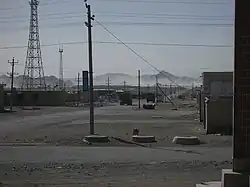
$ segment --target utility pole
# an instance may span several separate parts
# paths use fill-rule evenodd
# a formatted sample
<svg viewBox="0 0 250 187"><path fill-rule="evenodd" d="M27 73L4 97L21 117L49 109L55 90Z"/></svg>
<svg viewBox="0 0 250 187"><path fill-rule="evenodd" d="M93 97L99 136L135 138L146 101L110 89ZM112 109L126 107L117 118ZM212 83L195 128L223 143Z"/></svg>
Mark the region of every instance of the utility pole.
<svg viewBox="0 0 250 187"><path fill-rule="evenodd" d="M140 76L141 78L140 74L140 70L138 70L138 106L140 110L141 106L141 94L140 81Z"/></svg>
<svg viewBox="0 0 250 187"><path fill-rule="evenodd" d="M194 94L194 81L192 84L192 98Z"/></svg>
<svg viewBox="0 0 250 187"><path fill-rule="evenodd" d="M158 100L158 77L156 74L156 80L155 93L155 103L157 106Z"/></svg>
<svg viewBox="0 0 250 187"><path fill-rule="evenodd" d="M167 93L167 85L165 85L165 94L164 101L166 104L167 101L167 97L166 99Z"/></svg>
<svg viewBox="0 0 250 187"><path fill-rule="evenodd" d="M107 85L108 97L108 101L110 104L110 78L108 76Z"/></svg>
<svg viewBox="0 0 250 187"><path fill-rule="evenodd" d="M150 92L150 85L148 83L147 88L149 94Z"/></svg>
<svg viewBox="0 0 250 187"><path fill-rule="evenodd" d="M60 57L59 72L59 88L60 90L64 90L65 86L64 86L63 71L63 48L59 48Z"/></svg>
<svg viewBox="0 0 250 187"><path fill-rule="evenodd" d="M91 12L91 6L85 1L85 5L87 9L87 22L85 22L85 24L88 28L88 41L89 59L89 81L90 79L89 86L89 95L90 113L90 134L93 135L94 133L94 104L93 81L93 67L92 50L92 20L94 20L94 14L92 17Z"/></svg>
<svg viewBox="0 0 250 187"><path fill-rule="evenodd" d="M11 80L11 88L10 103L10 109L12 112L13 104L13 94L14 82L14 78L15 64L19 62L17 61L15 61L14 56L12 60L13 61L9 61L7 62L11 64L11 74L10 72Z"/></svg>
<svg viewBox="0 0 250 187"><path fill-rule="evenodd" d="M77 90L78 104L77 104L79 107L80 103L80 74L78 71L77 82L78 82L77 86Z"/></svg>
<svg viewBox="0 0 250 187"><path fill-rule="evenodd" d="M123 86L125 87L123 88L125 92L126 90L126 81L124 79L123 85L124 84Z"/></svg>

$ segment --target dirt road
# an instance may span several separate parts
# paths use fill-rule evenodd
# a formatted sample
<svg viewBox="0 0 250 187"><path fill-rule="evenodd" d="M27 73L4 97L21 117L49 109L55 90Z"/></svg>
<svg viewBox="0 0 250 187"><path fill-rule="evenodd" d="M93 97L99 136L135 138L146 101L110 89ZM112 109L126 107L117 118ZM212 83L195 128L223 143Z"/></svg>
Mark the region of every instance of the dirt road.
<svg viewBox="0 0 250 187"><path fill-rule="evenodd" d="M112 106L100 108L96 108L95 113L95 129L97 134L120 137L127 140L131 140L132 130L137 127L142 135L155 135L158 142L155 146L176 146L171 143L174 136L198 136L205 144L202 146L231 146L231 136L224 136L204 135L204 130L197 120L197 109L192 107L186 107L184 106L177 111L171 109L174 107L170 104L165 105L159 105L156 110L137 110L131 107L125 106ZM32 111L21 114L13 114L6 117L1 116L0 127L0 143L19 143L23 142L30 143L46 143L52 145L83 145L82 138L89 133L89 114L87 109L77 109L61 108L57 111L53 110L49 112L45 109L40 111ZM116 146L118 142L111 142L109 146L113 145ZM155 116L160 116L160 118L152 118ZM124 146L126 145L118 144L118 146Z"/></svg>
<svg viewBox="0 0 250 187"><path fill-rule="evenodd" d="M192 187L196 183L206 180L219 180L220 174L220 170L231 166L230 156L231 150L228 148L209 150L205 148L165 148L167 147L156 149L149 148L117 147L97 147L93 148L82 147L84 148L76 147L1 147L0 170L0 180L4 184L10 186L27 186L31 183L43 186L121 186L173 186Z"/></svg>
<svg viewBox="0 0 250 187"><path fill-rule="evenodd" d="M90 146L83 143L82 138L89 133L89 116L88 110L81 108L43 108L38 111L24 111L11 114L0 114L0 179L6 186L29 186L30 183L42 186L112 186L122 187L161 186L194 187L196 183L209 180L219 180L221 169L231 167L231 136L205 135L202 127L197 120L197 110L192 103L182 103L176 112L171 104L159 105L156 110L139 110L133 107L125 106L108 106L95 109L95 129L97 134L119 137L125 140L131 140L132 128L138 128L141 134L156 136L157 142L148 146L148 148L140 148L135 145L127 144L112 140L110 143ZM173 136L198 136L203 144L190 147L178 146L172 143ZM19 147L21 143L27 145L37 145L33 147Z"/></svg>

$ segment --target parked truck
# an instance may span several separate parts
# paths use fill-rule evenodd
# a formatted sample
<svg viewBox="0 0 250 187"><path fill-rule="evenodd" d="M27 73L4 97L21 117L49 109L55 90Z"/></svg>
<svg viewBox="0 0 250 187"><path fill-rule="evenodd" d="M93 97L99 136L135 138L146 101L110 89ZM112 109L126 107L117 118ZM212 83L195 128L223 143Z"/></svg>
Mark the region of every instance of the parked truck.
<svg viewBox="0 0 250 187"><path fill-rule="evenodd" d="M124 93L120 93L120 105L132 105L132 94L129 92L122 92Z"/></svg>
<svg viewBox="0 0 250 187"><path fill-rule="evenodd" d="M154 103L155 101L155 94L153 93L148 93L146 97L147 97L146 100L147 98L147 103L151 102Z"/></svg>

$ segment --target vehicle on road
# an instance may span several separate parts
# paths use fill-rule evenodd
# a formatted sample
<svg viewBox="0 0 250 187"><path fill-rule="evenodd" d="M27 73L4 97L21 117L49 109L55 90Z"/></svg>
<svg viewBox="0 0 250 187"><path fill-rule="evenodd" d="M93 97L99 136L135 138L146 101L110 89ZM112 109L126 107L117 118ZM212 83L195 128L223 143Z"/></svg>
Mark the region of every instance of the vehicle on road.
<svg viewBox="0 0 250 187"><path fill-rule="evenodd" d="M148 93L146 97L147 101L147 103L151 102L155 102L155 94L153 93Z"/></svg>
<svg viewBox="0 0 250 187"><path fill-rule="evenodd" d="M120 105L132 105L132 94L129 92L124 92L120 94Z"/></svg>

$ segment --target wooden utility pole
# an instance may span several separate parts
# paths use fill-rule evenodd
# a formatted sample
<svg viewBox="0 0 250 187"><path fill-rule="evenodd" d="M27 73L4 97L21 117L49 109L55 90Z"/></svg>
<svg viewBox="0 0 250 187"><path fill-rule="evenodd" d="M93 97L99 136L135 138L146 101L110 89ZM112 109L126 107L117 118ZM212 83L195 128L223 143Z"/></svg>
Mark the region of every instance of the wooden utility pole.
<svg viewBox="0 0 250 187"><path fill-rule="evenodd" d="M141 95L140 82L140 76L141 78L140 74L140 70L138 70L138 107L140 110L141 106Z"/></svg>
<svg viewBox="0 0 250 187"><path fill-rule="evenodd" d="M124 91L126 91L126 81L124 79L123 85L124 89L123 87Z"/></svg>
<svg viewBox="0 0 250 187"><path fill-rule="evenodd" d="M166 97L165 95L164 100L165 104L167 101L167 97L166 99L167 93L167 87L169 86L165 85L165 93Z"/></svg>
<svg viewBox="0 0 250 187"><path fill-rule="evenodd" d="M93 81L93 67L92 50L92 20L94 20L94 16L91 15L91 7L85 0L87 11L87 22L85 22L85 24L88 28L88 40L89 64L89 92L90 116L90 134L93 135L94 133L94 98Z"/></svg>
<svg viewBox="0 0 250 187"><path fill-rule="evenodd" d="M77 82L78 82L77 87L77 92L78 102L77 104L79 107L80 103L80 74L78 71Z"/></svg>
<svg viewBox="0 0 250 187"><path fill-rule="evenodd" d="M108 77L107 83L108 97L108 101L110 104L110 99L111 101L110 96L110 78Z"/></svg>
<svg viewBox="0 0 250 187"><path fill-rule="evenodd" d="M150 85L148 83L147 88L148 93L150 93Z"/></svg>
<svg viewBox="0 0 250 187"><path fill-rule="evenodd" d="M11 64L11 73L9 73L11 77L11 88L10 103L10 109L12 112L13 105L13 101L14 97L13 96L14 82L15 64L19 62L17 61L15 61L14 56L12 60L13 61L9 61L7 62Z"/></svg>
<svg viewBox="0 0 250 187"><path fill-rule="evenodd" d="M156 74L156 79L155 92L155 104L159 103L158 102L158 77Z"/></svg>

